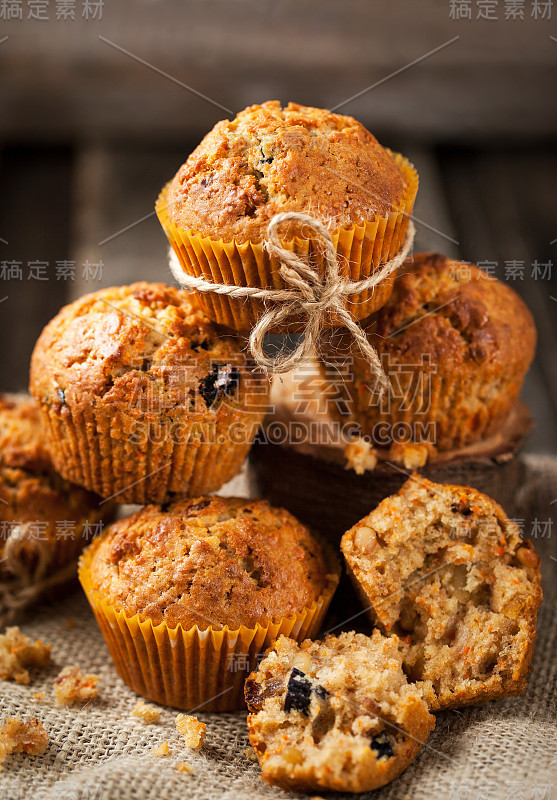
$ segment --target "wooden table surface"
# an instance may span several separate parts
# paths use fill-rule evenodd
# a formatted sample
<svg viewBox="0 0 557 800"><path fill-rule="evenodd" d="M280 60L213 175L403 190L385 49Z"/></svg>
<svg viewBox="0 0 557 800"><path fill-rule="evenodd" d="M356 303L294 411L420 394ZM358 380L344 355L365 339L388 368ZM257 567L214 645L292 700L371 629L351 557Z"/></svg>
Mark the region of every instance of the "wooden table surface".
<svg viewBox="0 0 557 800"><path fill-rule="evenodd" d="M141 279L172 281L167 265L167 243L152 208L161 185L171 177L193 146L129 145L79 142L70 146L5 145L0 148L0 265L0 391L25 390L32 347L44 324L67 302L88 291ZM537 422L527 447L530 452L557 452L557 216L557 149L548 145L509 150L432 146L382 137L383 142L407 154L420 172L420 189L414 215L417 231L416 250L435 250L482 264L518 291L534 314L540 340L536 357L522 394Z"/></svg>

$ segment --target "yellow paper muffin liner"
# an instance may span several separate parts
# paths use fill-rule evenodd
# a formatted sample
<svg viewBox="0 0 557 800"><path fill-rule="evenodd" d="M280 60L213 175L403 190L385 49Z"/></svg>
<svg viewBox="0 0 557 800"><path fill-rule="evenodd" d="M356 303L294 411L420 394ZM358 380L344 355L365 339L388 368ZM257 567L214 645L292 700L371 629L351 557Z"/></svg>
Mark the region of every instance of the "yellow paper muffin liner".
<svg viewBox="0 0 557 800"><path fill-rule="evenodd" d="M182 268L186 274L220 284L278 289L288 288L278 271L280 265L277 258L268 254L261 241L236 242L205 237L177 226L167 212L168 183L160 193L155 206L157 215ZM403 244L418 188L418 174L412 164L400 154L390 153L407 181L406 192L400 204L383 217L376 217L360 226L355 224L331 233L343 274L354 281L366 278L398 253ZM252 329L265 310L263 301L250 298L234 298L214 293L199 293L199 301L203 310L213 321L238 331L247 331ZM391 292L395 273L375 287L351 296L346 306L356 319L364 319L385 303ZM322 273L322 256L309 239L295 238L282 242L283 246L306 258L310 256ZM269 332L300 332L304 326L304 320L291 318ZM330 314L329 320L331 327L340 321Z"/></svg>
<svg viewBox="0 0 557 800"><path fill-rule="evenodd" d="M225 625L221 630L210 626L204 630L194 627L185 630L181 625L171 629L165 622L156 625L138 615L128 616L104 600L92 586L90 564L99 539L82 555L79 566L79 579L96 618L116 668L123 681L136 693L152 701L184 710L231 711L245 708L244 683L247 676L257 665L258 657L282 634L300 642L318 633L339 580L340 568L338 560L324 548L333 572L327 575L327 584L321 595L306 608L267 626L259 625L231 630Z"/></svg>
<svg viewBox="0 0 557 800"><path fill-rule="evenodd" d="M66 411L62 416L45 404L40 407L47 444L55 469L67 480L91 490L105 498L114 498L121 503L162 503L171 496L195 496L212 493L233 478L241 469L262 419L263 413L230 409L219 419L195 420L181 426L179 439L161 433L156 420L147 415L136 417L116 408L103 406L72 412L65 406ZM229 434L232 428L237 438L233 442ZM239 437L239 428L245 435Z"/></svg>

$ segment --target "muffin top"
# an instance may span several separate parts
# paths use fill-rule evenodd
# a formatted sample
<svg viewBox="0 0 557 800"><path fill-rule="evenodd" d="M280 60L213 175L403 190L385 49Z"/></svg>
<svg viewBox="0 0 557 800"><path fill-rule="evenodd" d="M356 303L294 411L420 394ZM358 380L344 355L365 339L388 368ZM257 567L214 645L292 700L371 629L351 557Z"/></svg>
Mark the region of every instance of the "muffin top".
<svg viewBox="0 0 557 800"><path fill-rule="evenodd" d="M99 404L125 406L132 417L151 412L159 417L210 413L217 410L222 400L235 407L249 401L250 395L246 391L245 360L236 337L218 335L214 326L201 311L193 294L164 284L140 282L127 286L110 288L86 295L61 310L42 332L36 344L31 361L30 390L36 400L64 414Z"/></svg>
<svg viewBox="0 0 557 800"><path fill-rule="evenodd" d="M65 481L54 470L42 439L39 411L34 401L26 395L0 396L0 524L0 552L13 526L31 522L30 536L55 541L59 526L63 526L67 536L72 536L72 524L76 527L88 516L92 523L101 518L101 512L109 512L111 504L99 509L99 497Z"/></svg>
<svg viewBox="0 0 557 800"><path fill-rule="evenodd" d="M279 212L291 211L315 214L334 230L371 220L401 206L407 190L406 178L392 157L366 128L353 118L325 110L290 103L283 108L277 100L254 105L240 112L233 120L223 120L216 124L180 168L168 186L166 211L173 223L185 229L214 238L261 241L272 217Z"/></svg>
<svg viewBox="0 0 557 800"><path fill-rule="evenodd" d="M91 586L118 611L151 619L154 624L164 622L172 628L180 624L186 629L196 625L202 628L228 626L232 629L278 620L302 609L318 598L327 583L327 566L320 546L307 529L285 510L272 508L266 501L234 498L206 497L176 501L167 507L147 506L132 516L114 523L102 538L92 543L90 569Z"/></svg>
<svg viewBox="0 0 557 800"><path fill-rule="evenodd" d="M428 354L434 363L451 369L469 365L475 369L480 365L489 364L491 369L526 371L534 355L536 339L535 326L530 312L517 294L505 284L488 276L477 267L468 263L452 260L436 253L422 253L407 260L399 270L390 299L367 322L366 329L381 352L388 352L410 364L419 364L423 354Z"/></svg>

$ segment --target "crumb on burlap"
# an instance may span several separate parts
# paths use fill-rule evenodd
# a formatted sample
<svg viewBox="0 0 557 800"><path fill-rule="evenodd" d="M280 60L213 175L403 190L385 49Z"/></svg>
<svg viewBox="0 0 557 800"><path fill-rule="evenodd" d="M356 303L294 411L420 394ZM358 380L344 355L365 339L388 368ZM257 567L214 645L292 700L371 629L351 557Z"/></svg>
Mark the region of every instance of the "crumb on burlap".
<svg viewBox="0 0 557 800"><path fill-rule="evenodd" d="M40 692L33 693L32 698L37 702L43 702L45 699L45 692L44 690Z"/></svg>
<svg viewBox="0 0 557 800"><path fill-rule="evenodd" d="M183 714L179 714L176 718L176 728L183 737L187 746L198 751L202 747L205 739L206 731L206 724L199 721L196 717Z"/></svg>
<svg viewBox="0 0 557 800"><path fill-rule="evenodd" d="M30 683L30 676L27 667L44 667L50 663L51 655L51 645L38 640L34 642L26 636L21 633L17 626L6 628L5 633L0 635L0 680L13 679L19 683L26 684Z"/></svg>
<svg viewBox="0 0 557 800"><path fill-rule="evenodd" d="M136 704L133 710L132 715L141 719L146 724L150 724L159 723L161 716L161 710L152 705L139 700Z"/></svg>
<svg viewBox="0 0 557 800"><path fill-rule="evenodd" d="M160 758L168 756L170 752L168 741L165 741L160 744L152 748L150 752L153 757Z"/></svg>
<svg viewBox="0 0 557 800"><path fill-rule="evenodd" d="M98 696L98 684L100 680L100 675L83 673L76 665L69 665L64 667L55 680L53 689L55 696L57 705L62 706L67 706L79 703L86 703Z"/></svg>
<svg viewBox="0 0 557 800"><path fill-rule="evenodd" d="M344 455L347 462L346 469L353 469L359 475L365 474L364 472L373 470L377 463L377 455L370 442L362 438L356 438L348 444L344 451Z"/></svg>
<svg viewBox="0 0 557 800"><path fill-rule="evenodd" d="M193 767L192 767L185 762L178 762L180 763L176 764L175 769L180 772L186 774L191 774L194 772Z"/></svg>
<svg viewBox="0 0 557 800"><path fill-rule="evenodd" d="M389 449L389 459L395 463L409 470L413 470L418 469L426 465L431 455L435 452L435 448L430 443L402 442L394 442Z"/></svg>
<svg viewBox="0 0 557 800"><path fill-rule="evenodd" d="M24 753L28 755L38 755L44 753L48 745L49 737L41 721L33 717L27 722L18 717L8 717L6 721L0 728L0 769L7 756L13 753Z"/></svg>
<svg viewBox="0 0 557 800"><path fill-rule="evenodd" d="M257 759L256 755L254 751L251 747L249 747L244 750L244 754L248 760L252 761L256 761Z"/></svg>

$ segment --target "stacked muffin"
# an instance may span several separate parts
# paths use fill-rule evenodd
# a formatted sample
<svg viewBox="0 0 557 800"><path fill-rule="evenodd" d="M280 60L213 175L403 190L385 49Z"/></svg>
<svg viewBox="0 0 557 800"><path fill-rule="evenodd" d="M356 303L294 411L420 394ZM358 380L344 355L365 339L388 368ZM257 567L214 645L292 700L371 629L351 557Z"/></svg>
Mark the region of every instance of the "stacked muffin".
<svg viewBox="0 0 557 800"><path fill-rule="evenodd" d="M494 501L466 487L437 486L417 476L344 535L341 548L357 588L371 612L367 633L349 631L315 640L340 577L336 555L288 511L260 500L210 496L239 472L267 409L269 382L243 353L241 334L253 328L269 306L260 298L236 298L230 287L286 288L282 266L264 248L268 225L279 212L312 213L328 226L342 277L355 281L372 276L401 251L417 189L417 173L404 157L388 152L354 119L322 110L274 102L248 108L231 121L219 122L162 191L156 209L183 275L229 286L225 291L192 293L160 284L140 283L93 292L62 309L41 334L32 357L30 389L38 408L48 457L62 478L100 494L102 502L139 502L144 508L110 526L82 554L78 575L120 675L138 694L173 707L231 711L247 702L249 735L266 781L290 789L367 791L393 780L416 756L436 723L432 711L524 692L534 644L536 612L541 601L539 559ZM497 429L514 405L535 344L532 322L512 293L473 270L470 281L459 282L445 258L427 255L408 262L396 281L391 274L374 288L351 295L346 304L382 356L388 354L395 366L432 348L438 375L427 393L417 392L409 411L394 403L389 411L368 409L369 364L359 360L346 386L352 416L366 434L370 425L427 414L440 426L439 450L467 443ZM297 220L284 225L283 247L306 259L321 279L327 270L320 241ZM330 312L322 359L336 358L346 336ZM280 333L301 330L305 321L295 314L283 317ZM522 341L518 349L510 338L510 318ZM407 385L421 382L412 372Z"/></svg>

